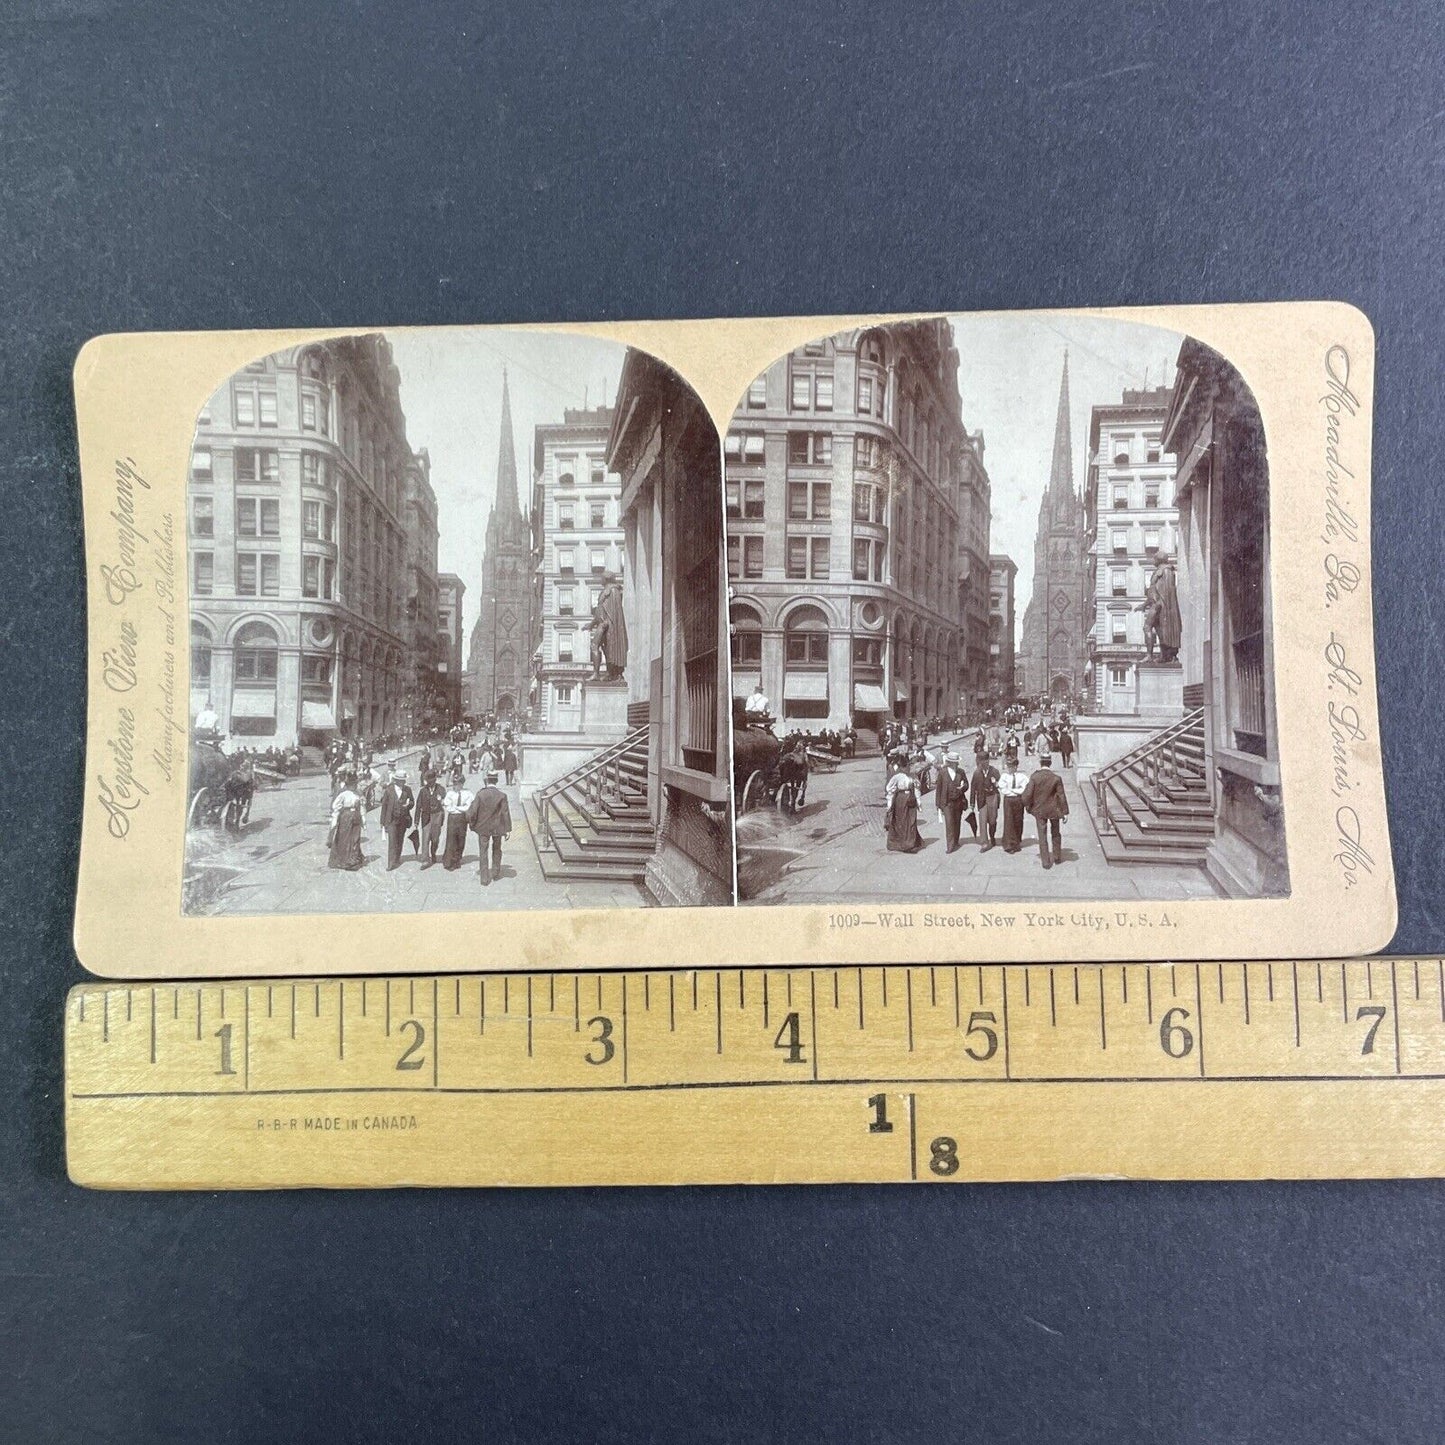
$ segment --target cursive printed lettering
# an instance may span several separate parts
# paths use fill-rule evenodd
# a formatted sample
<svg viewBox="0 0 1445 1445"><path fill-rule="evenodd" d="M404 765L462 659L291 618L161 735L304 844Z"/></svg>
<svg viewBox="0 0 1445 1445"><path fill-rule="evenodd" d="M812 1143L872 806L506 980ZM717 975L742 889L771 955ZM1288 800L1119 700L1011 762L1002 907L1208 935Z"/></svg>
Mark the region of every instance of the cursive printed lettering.
<svg viewBox="0 0 1445 1445"><path fill-rule="evenodd" d="M107 828L113 838L124 839L130 830L130 816L140 805L143 798L149 795L149 790L135 774L135 715L130 707L122 707L118 710L116 735L106 739L106 749L111 754L112 766L110 772L97 775L97 797L107 816Z"/></svg>
<svg viewBox="0 0 1445 1445"><path fill-rule="evenodd" d="M1358 813L1352 806L1344 805L1336 811L1335 820L1338 847L1332 859L1340 869L1346 889L1355 886L1361 873L1370 874L1374 872L1374 858L1362 843L1363 828Z"/></svg>
<svg viewBox="0 0 1445 1445"><path fill-rule="evenodd" d="M1326 583L1325 588L1326 599L1330 602L1337 601L1343 595L1354 592L1361 583L1361 570L1355 563L1341 558L1333 553L1329 553L1325 558Z"/></svg>
<svg viewBox="0 0 1445 1445"><path fill-rule="evenodd" d="M1342 458L1343 425L1358 414L1359 400L1350 385L1350 358L1347 350L1336 342L1324 354L1324 389L1319 401L1324 417L1324 463L1323 467L1324 509L1321 540L1329 550L1324 559L1326 605L1333 605L1346 594L1355 592L1361 583L1361 565L1346 555L1343 549L1360 545L1360 527L1344 496L1345 488L1355 481L1355 474Z"/></svg>
<svg viewBox="0 0 1445 1445"><path fill-rule="evenodd" d="M120 641L116 647L105 649L102 654L102 677L107 687L112 691L126 693L134 689L138 680L138 635L136 627L128 621L122 621L120 628Z"/></svg>
<svg viewBox="0 0 1445 1445"><path fill-rule="evenodd" d="M1331 738L1333 773L1332 793L1337 797L1342 797L1355 786L1350 779L1350 744L1364 741L1366 734L1360 723L1358 711L1352 703L1339 708L1332 699L1327 706Z"/></svg>
<svg viewBox="0 0 1445 1445"><path fill-rule="evenodd" d="M1358 672L1348 665L1346 651L1342 642L1332 630L1324 655L1329 671L1327 675L1328 686L1341 688L1352 697L1357 697L1364 681Z"/></svg>

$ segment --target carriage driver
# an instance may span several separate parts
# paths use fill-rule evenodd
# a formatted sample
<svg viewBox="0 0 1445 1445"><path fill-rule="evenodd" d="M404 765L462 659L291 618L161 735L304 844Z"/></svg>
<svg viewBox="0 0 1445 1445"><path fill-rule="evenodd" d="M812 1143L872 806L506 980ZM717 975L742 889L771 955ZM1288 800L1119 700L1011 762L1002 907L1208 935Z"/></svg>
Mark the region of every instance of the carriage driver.
<svg viewBox="0 0 1445 1445"><path fill-rule="evenodd" d="M744 711L748 721L763 721L771 715L771 706L769 698L763 693L760 682L753 689L744 704Z"/></svg>

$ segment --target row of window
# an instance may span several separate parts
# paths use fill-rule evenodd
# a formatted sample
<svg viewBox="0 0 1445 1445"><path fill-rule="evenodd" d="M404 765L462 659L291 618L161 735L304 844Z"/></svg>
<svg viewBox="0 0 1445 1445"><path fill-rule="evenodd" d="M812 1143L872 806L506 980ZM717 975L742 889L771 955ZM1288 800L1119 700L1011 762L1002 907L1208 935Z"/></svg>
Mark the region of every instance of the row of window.
<svg viewBox="0 0 1445 1445"><path fill-rule="evenodd" d="M1111 484L1111 502L1113 510L1126 510L1131 508L1131 495L1138 495L1132 488L1130 482L1118 481ZM1143 497L1142 506L1147 509L1156 508L1162 505L1163 483L1157 479L1143 482Z"/></svg>
<svg viewBox="0 0 1445 1445"><path fill-rule="evenodd" d="M1110 594L1115 597L1124 597L1130 595L1129 578L1129 569L1125 567L1112 567L1108 568L1108 585ZM1147 589L1153 579L1154 569L1150 567L1143 569L1141 592Z"/></svg>
<svg viewBox="0 0 1445 1445"><path fill-rule="evenodd" d="M785 633L784 653L787 663L796 666L826 666L828 662L828 633L805 627L801 629L791 629ZM762 651L762 635L760 629L734 628L731 635L731 658L734 666L741 669L761 667ZM882 669L885 645L882 639L855 637L852 641L852 659L855 666Z"/></svg>
<svg viewBox="0 0 1445 1445"><path fill-rule="evenodd" d="M278 652L275 646L237 647L233 655L234 681L244 684L275 684L278 674ZM329 656L303 655L301 659L301 681L312 686L330 686L334 662ZM212 675L212 648L206 644L194 644L191 650L191 678L193 686L210 683Z"/></svg>
<svg viewBox="0 0 1445 1445"><path fill-rule="evenodd" d="M823 481L790 481L787 487L787 516L789 520L827 521L831 519L832 483ZM725 484L726 513L729 520L761 520L765 518L765 495L763 478L728 480ZM882 525L886 523L887 490L864 483L855 483L853 489L853 516L855 520Z"/></svg>
<svg viewBox="0 0 1445 1445"><path fill-rule="evenodd" d="M280 506L278 498L236 497L235 502L235 531L239 537L280 537ZM304 500L302 510L303 536L309 540L334 541L336 513L332 505L315 500ZM192 498L191 513L191 536L198 538L215 538L215 502L212 496L198 495Z"/></svg>
<svg viewBox="0 0 1445 1445"><path fill-rule="evenodd" d="M791 580L826 580L830 573L830 538L792 535L785 539L785 576ZM755 580L763 578L763 536L729 536L727 540L728 573L731 580L745 579Z"/></svg>
<svg viewBox="0 0 1445 1445"><path fill-rule="evenodd" d="M1125 528L1115 528L1110 530L1110 547L1114 554L1127 554L1130 549L1130 531ZM1157 526L1144 527L1142 534L1144 550L1151 553L1157 552L1161 544L1162 528Z"/></svg>
<svg viewBox="0 0 1445 1445"><path fill-rule="evenodd" d="M556 553L557 567L562 576L576 575L579 549L574 547L558 547ZM606 549L602 547L586 548L585 559L590 570L595 575L601 575L607 570Z"/></svg>
<svg viewBox="0 0 1445 1445"><path fill-rule="evenodd" d="M244 378L233 383L233 420L236 427L278 427L278 394L274 388L258 384ZM303 387L300 398L300 424L302 429L326 434L329 424L329 397Z"/></svg>
<svg viewBox="0 0 1445 1445"><path fill-rule="evenodd" d="M558 468L557 487L570 489L576 486L576 458L571 456L562 456L557 459ZM602 487L606 485L606 469L602 460L594 458L589 461L589 484L594 487Z"/></svg>
<svg viewBox="0 0 1445 1445"><path fill-rule="evenodd" d="M790 580L826 580L830 575L831 538L824 536L789 535L785 540L784 576ZM760 536L734 536L727 537L728 569L730 579L757 580L763 578L764 538ZM852 575L855 580L883 583L886 575L887 543L884 539L855 537L852 544Z"/></svg>
<svg viewBox="0 0 1445 1445"><path fill-rule="evenodd" d="M795 411L832 411L835 403L835 377L831 370L806 366L793 367L790 379L790 408ZM886 384L882 376L876 379L867 375L857 378L856 408L859 414L883 416L886 402ZM755 378L749 387L745 401L745 409L762 410L768 406L766 374Z"/></svg>
<svg viewBox="0 0 1445 1445"><path fill-rule="evenodd" d="M833 464L834 438L831 432L811 432L794 430L787 433L787 460L790 465L824 466ZM761 464L765 459L766 433L730 429L724 439L724 456L727 461L740 465ZM871 467L879 465L883 445L877 437L854 437L855 463Z"/></svg>
<svg viewBox="0 0 1445 1445"><path fill-rule="evenodd" d="M575 530L577 523L577 505L570 501L558 501L556 509L556 525L559 530ZM588 524L591 528L599 529L608 525L606 518L606 502L602 500L593 500L588 505L587 512Z"/></svg>
<svg viewBox="0 0 1445 1445"><path fill-rule="evenodd" d="M280 596L280 572L281 554L273 552L248 552L236 553L234 595L272 598ZM302 559L302 594L305 598L333 600L335 596L336 564L332 559L305 555ZM194 596L212 596L215 589L214 554L198 552L193 554L191 590Z"/></svg>
<svg viewBox="0 0 1445 1445"><path fill-rule="evenodd" d="M559 587L556 592L556 609L559 615L566 617L575 615L577 603L576 590L570 587ZM597 603L600 597L600 588L589 588L587 595L589 612Z"/></svg>

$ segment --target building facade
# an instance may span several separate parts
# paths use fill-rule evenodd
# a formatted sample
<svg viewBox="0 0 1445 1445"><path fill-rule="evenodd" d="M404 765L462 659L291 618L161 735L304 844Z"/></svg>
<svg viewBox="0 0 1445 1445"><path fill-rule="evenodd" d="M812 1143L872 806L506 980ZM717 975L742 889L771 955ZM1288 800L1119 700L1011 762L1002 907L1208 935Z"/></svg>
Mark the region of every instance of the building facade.
<svg viewBox="0 0 1445 1445"><path fill-rule="evenodd" d="M533 466L533 513L539 530L534 579L535 613L539 620L540 642L534 662L536 730L547 732L577 732L583 729L582 683L591 673L591 636L586 627L606 577L623 575L623 533L619 511L620 479L607 469L606 454L614 414L610 408L565 409L562 422L535 428Z"/></svg>
<svg viewBox="0 0 1445 1445"><path fill-rule="evenodd" d="M1092 576L1086 551L1084 509L1073 482L1068 357L1064 357L1049 480L1040 505L1034 552L1034 573L1030 598L1025 611L1020 649L1025 695L1031 699L1046 696L1059 703L1077 699L1085 693L1088 657L1086 629L1092 617Z"/></svg>
<svg viewBox="0 0 1445 1445"><path fill-rule="evenodd" d="M1204 711L1204 775L1214 808L1215 832L1206 854L1206 868L1229 895L1280 895L1290 891L1280 781L1272 602L1269 475L1263 422L1250 388L1235 367L1207 346L1189 337L1181 346L1172 398L1163 424L1161 445L1176 461L1176 495L1180 541L1178 562L1184 704Z"/></svg>
<svg viewBox="0 0 1445 1445"><path fill-rule="evenodd" d="M728 623L722 606L724 555L718 439L713 423L699 399L672 370L646 354L629 348L622 371L606 453L606 467L617 474L625 559L623 600L629 643L626 671L628 723L646 726L646 800L655 843L644 877L649 891L663 904L727 904L733 900L733 862L730 790L731 744L727 653Z"/></svg>
<svg viewBox="0 0 1445 1445"><path fill-rule="evenodd" d="M441 706L440 724L449 726L461 717L465 704L463 672L464 654L463 617L462 613L465 583L457 574L441 573L438 579L438 596L433 633Z"/></svg>
<svg viewBox="0 0 1445 1445"><path fill-rule="evenodd" d="M988 699L991 706L1007 705L1015 698L1016 638L1016 563L1007 555L995 554L990 557L989 612L988 650L989 654Z"/></svg>
<svg viewBox="0 0 1445 1445"><path fill-rule="evenodd" d="M979 435L970 436L963 426L957 379L958 357L947 321L934 320L847 332L799 347L756 377L734 415L724 448L733 694L743 697L759 684L787 726L878 727L888 718L953 713L987 687L990 488Z"/></svg>
<svg viewBox="0 0 1445 1445"><path fill-rule="evenodd" d="M1170 387L1123 391L1121 401L1092 407L1085 498L1085 538L1093 583L1092 612L1087 616L1091 707L1099 713L1132 713L1139 710L1138 664L1146 657L1144 595L1159 559L1175 555L1178 513L1174 505L1174 459L1162 450L1161 434L1171 397Z"/></svg>
<svg viewBox="0 0 1445 1445"><path fill-rule="evenodd" d="M473 714L521 715L528 710L534 639L533 544L532 525L520 504L508 384L504 372L500 445L493 504L488 518L480 588L480 613L472 635L468 669L473 676L470 709Z"/></svg>
<svg viewBox="0 0 1445 1445"><path fill-rule="evenodd" d="M415 681L414 637L406 616L411 580L406 522L409 473L419 465L407 441L397 373L388 343L378 334L277 351L237 372L213 395L198 418L188 485L191 715L209 702L221 731L252 746L322 744L334 734L376 736L400 728L402 697Z"/></svg>
<svg viewBox="0 0 1445 1445"><path fill-rule="evenodd" d="M442 653L434 622L438 607L438 537L437 502L431 481L429 456L425 449L415 454L406 469L404 519L407 542L407 583L406 620L411 668L402 695L401 724L403 732L430 728L444 721L446 706L441 680Z"/></svg>

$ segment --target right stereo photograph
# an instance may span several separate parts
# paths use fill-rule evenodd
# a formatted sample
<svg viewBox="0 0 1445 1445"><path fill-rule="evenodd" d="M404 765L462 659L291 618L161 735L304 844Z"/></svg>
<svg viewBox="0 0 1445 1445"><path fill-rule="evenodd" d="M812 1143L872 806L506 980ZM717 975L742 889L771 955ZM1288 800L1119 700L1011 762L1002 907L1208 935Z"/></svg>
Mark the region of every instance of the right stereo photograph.
<svg viewBox="0 0 1445 1445"><path fill-rule="evenodd" d="M1186 334L1100 317L1003 315L917 320L823 336L772 362L741 398L724 441L733 772L740 900L746 904L871 904L982 901L1192 900L1279 897L1289 893L1279 762L1272 616L1268 440L1247 378L1221 354Z"/></svg>

